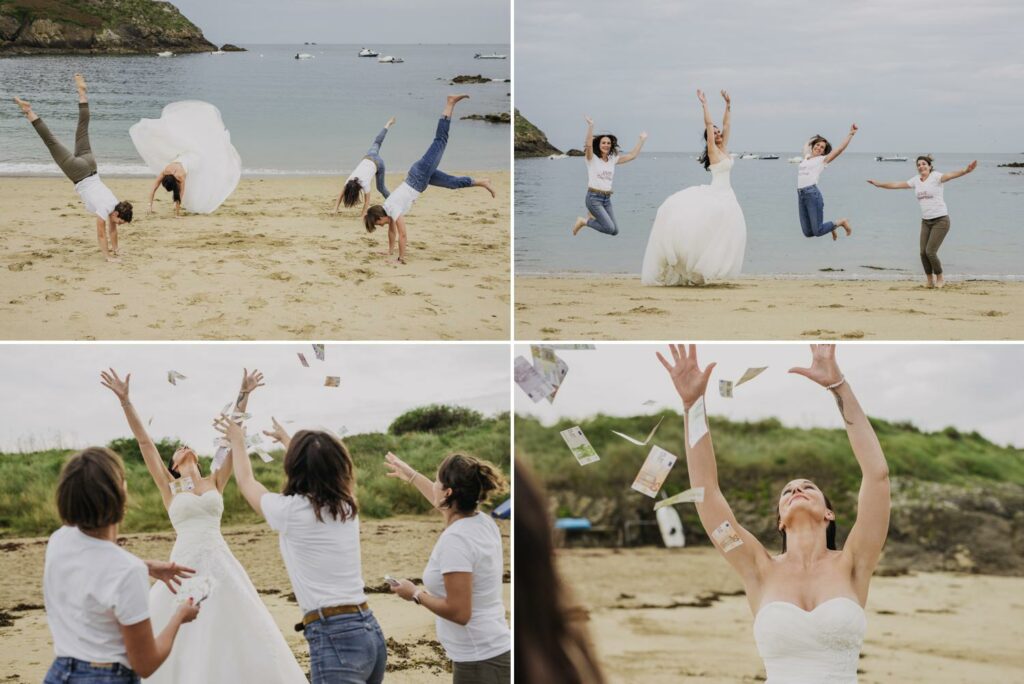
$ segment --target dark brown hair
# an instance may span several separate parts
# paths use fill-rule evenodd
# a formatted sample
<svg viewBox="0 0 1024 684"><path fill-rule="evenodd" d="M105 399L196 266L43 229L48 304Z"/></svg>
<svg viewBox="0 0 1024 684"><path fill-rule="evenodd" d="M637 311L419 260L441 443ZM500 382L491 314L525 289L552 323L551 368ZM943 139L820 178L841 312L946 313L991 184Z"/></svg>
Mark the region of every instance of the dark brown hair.
<svg viewBox="0 0 1024 684"><path fill-rule="evenodd" d="M343 203L345 207L352 207L358 200L362 189L358 181L354 178L349 180L348 180L343 189Z"/></svg>
<svg viewBox="0 0 1024 684"><path fill-rule="evenodd" d="M592 152L599 157L601 157L600 143L603 138L609 138L611 143L611 147L608 153L609 157L616 155L619 151L619 147L617 143L617 136L610 134L601 134L594 137L592 141Z"/></svg>
<svg viewBox="0 0 1024 684"><path fill-rule="evenodd" d="M934 168L933 159L932 155L920 155L915 159L915 164L920 161L923 160L927 162L930 170Z"/></svg>
<svg viewBox="0 0 1024 684"><path fill-rule="evenodd" d="M498 468L491 463L469 456L454 454L447 457L438 468L438 478L443 488L449 488L453 491L441 502L441 507L453 507L460 512L472 512L493 493L504 489L506 485L505 480Z"/></svg>
<svg viewBox="0 0 1024 684"><path fill-rule="evenodd" d="M374 232L377 227L376 221L387 216L387 215L382 205L374 205L369 208L365 217L364 218L364 224L367 232Z"/></svg>
<svg viewBox="0 0 1024 684"><path fill-rule="evenodd" d="M814 145L820 142L824 142L825 146L824 155L828 155L832 151L832 147L830 143L827 139L820 135L816 134L808 143L810 149L813 150Z"/></svg>
<svg viewBox="0 0 1024 684"><path fill-rule="evenodd" d="M77 527L84 531L94 530L121 522L124 516L126 501L124 466L121 457L106 447L90 447L72 456L64 466L60 474L56 491L56 500L60 518L65 524Z"/></svg>
<svg viewBox="0 0 1024 684"><path fill-rule="evenodd" d="M603 684L605 680L590 646L584 624L570 615L565 590L554 564L555 556L551 532L552 522L548 514L548 499L524 465L517 462L514 474L515 499L513 520L516 549L515 582L524 590L515 592L515 659L516 681L567 684Z"/></svg>
<svg viewBox="0 0 1024 684"><path fill-rule="evenodd" d="M287 495L300 495L306 497L312 505L317 520L323 523L322 510L326 509L331 518L343 522L356 516L358 512L358 505L354 495L355 474L353 461L347 449L340 440L327 432L315 430L300 430L292 438L284 459L284 468L287 479L282 494Z"/></svg>
<svg viewBox="0 0 1024 684"><path fill-rule="evenodd" d="M180 185L176 177L171 174L166 174L161 178L161 183L165 190L172 192L174 203L178 204L181 202Z"/></svg>
<svg viewBox="0 0 1024 684"><path fill-rule="evenodd" d="M126 223L131 223L133 216L133 207L131 203L127 201L122 201L117 203L114 209L118 214L119 217Z"/></svg>
<svg viewBox="0 0 1024 684"><path fill-rule="evenodd" d="M826 531L826 545L829 550L837 550L836 539L836 524L835 519L829 521ZM781 513L777 510L777 528L782 539L782 553L785 553L787 549L787 539L785 530L781 528ZM834 509L828 497L822 490L822 495L827 508L835 514Z"/></svg>

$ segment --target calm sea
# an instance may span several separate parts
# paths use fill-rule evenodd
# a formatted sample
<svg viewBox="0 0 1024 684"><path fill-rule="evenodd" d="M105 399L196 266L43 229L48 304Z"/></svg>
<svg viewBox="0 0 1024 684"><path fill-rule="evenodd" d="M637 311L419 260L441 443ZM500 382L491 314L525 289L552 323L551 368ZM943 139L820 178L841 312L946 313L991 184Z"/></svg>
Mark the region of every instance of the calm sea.
<svg viewBox="0 0 1024 684"><path fill-rule="evenodd" d="M72 144L77 110L72 74L80 70L90 83L91 141L102 174L150 175L128 137L128 128L141 118L157 118L164 104L183 99L207 100L219 108L248 175L345 173L353 168L391 114L399 120L388 135L382 154L390 171L403 171L426 151L448 92L468 92L472 99L459 104L456 116L510 111L511 60L476 60L474 53L509 53L509 45L373 45L381 54L403 57L403 64L379 64L375 58L358 58L359 45L252 45L248 52L213 55L208 53L160 58L153 56L82 56L0 58L0 174L60 174L11 98L16 95L26 98L62 141ZM508 125L455 120L442 167L457 170L497 170L510 168L510 131ZM480 74L495 81L477 85L449 85L450 79L459 74ZM314 59L294 60L297 52L311 53Z"/></svg>
<svg viewBox="0 0 1024 684"><path fill-rule="evenodd" d="M796 200L796 165L785 160L799 152L791 152L776 160L736 160L731 176L733 187L745 215L748 235L743 274L882 279L916 277L922 272L918 252L920 208L911 190L880 190L865 183L867 178L900 182L915 174L912 153L908 162L876 162L873 154L846 153L825 171L819 184L825 199L826 218L850 217L855 232L852 239L804 238L800 229ZM577 215L585 215L586 170L582 158L515 160L515 262L517 274L569 274L574 273L639 274L650 229L660 203L673 192L691 185L710 183L710 176L689 153L644 153L637 160L616 169L613 204L621 233L611 238L586 228L574 239L569 231ZM976 157L980 166L971 174L946 183L944 193L953 226L939 253L947 274L1016 279L1024 277L1024 175L1013 175L999 163L1024 160L1024 155L934 154L938 171L960 168Z"/></svg>

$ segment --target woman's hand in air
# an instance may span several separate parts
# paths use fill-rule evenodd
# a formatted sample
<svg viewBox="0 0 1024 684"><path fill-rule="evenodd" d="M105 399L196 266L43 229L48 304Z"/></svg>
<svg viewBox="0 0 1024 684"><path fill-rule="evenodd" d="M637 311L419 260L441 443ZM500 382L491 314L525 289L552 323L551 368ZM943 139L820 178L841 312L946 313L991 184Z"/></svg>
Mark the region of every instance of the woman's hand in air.
<svg viewBox="0 0 1024 684"><path fill-rule="evenodd" d="M706 104L706 99L705 95L703 91L699 89L697 89L696 93L699 100L702 104Z"/></svg>
<svg viewBox="0 0 1024 684"><path fill-rule="evenodd" d="M259 371L255 369L252 373L248 373L247 369L243 369L243 376L241 386L241 392L248 394L251 394L256 388L265 386L263 374Z"/></svg>
<svg viewBox="0 0 1024 684"><path fill-rule="evenodd" d="M150 577L151 577L164 583L172 594L177 594L176 586L180 586L182 579L187 579L196 572L194 569L182 566L170 561L162 561L148 560L145 561Z"/></svg>
<svg viewBox="0 0 1024 684"><path fill-rule="evenodd" d="M843 376L835 359L836 348L834 344L811 344L812 362L810 368L797 367L791 368L789 372L806 377L824 387L834 385L842 380Z"/></svg>
<svg viewBox="0 0 1024 684"><path fill-rule="evenodd" d="M849 132L849 136L853 136L857 133L859 129L856 123L852 123Z"/></svg>
<svg viewBox="0 0 1024 684"><path fill-rule="evenodd" d="M285 447L290 441L290 436L280 423L276 419L272 417L272 430L264 430L263 434L269 437Z"/></svg>
<svg viewBox="0 0 1024 684"><path fill-rule="evenodd" d="M592 118L587 115L584 116L585 121L589 127L593 127L594 126L594 122Z"/></svg>
<svg viewBox="0 0 1024 684"><path fill-rule="evenodd" d="M386 476L390 477L399 478L407 482L411 482L412 478L416 475L416 471L393 453L389 451L385 457L385 466L387 470Z"/></svg>
<svg viewBox="0 0 1024 684"><path fill-rule="evenodd" d="M101 384L111 390L119 399L123 403L129 402L129 391L130 373L127 374L123 381L112 368L108 371L101 371Z"/></svg>
<svg viewBox="0 0 1024 684"><path fill-rule="evenodd" d="M646 131L644 131L640 133L639 138L641 142L644 142L648 137L648 135Z"/></svg>
<svg viewBox="0 0 1024 684"><path fill-rule="evenodd" d="M390 590L405 600L411 601L418 587L409 580L403 579L398 581L398 583L394 585L390 585Z"/></svg>
<svg viewBox="0 0 1024 684"><path fill-rule="evenodd" d="M975 160L971 162L965 167L964 174L969 173L975 170L977 166L978 162Z"/></svg>
<svg viewBox="0 0 1024 684"><path fill-rule="evenodd" d="M241 422L236 422L222 412L219 417L214 420L213 424L216 430L222 434L228 439L233 442L238 439L245 443L245 430Z"/></svg>
<svg viewBox="0 0 1024 684"><path fill-rule="evenodd" d="M723 90L720 91L721 95L725 102L727 106L727 107L731 106L731 99L727 91L723 89Z"/></svg>
<svg viewBox="0 0 1024 684"><path fill-rule="evenodd" d="M660 352L656 353L659 360L669 373L675 388L682 400L686 409L704 395L712 372L716 364L712 362L701 372L697 360L696 345L690 344L688 351L685 345L668 345L675 365L669 363Z"/></svg>

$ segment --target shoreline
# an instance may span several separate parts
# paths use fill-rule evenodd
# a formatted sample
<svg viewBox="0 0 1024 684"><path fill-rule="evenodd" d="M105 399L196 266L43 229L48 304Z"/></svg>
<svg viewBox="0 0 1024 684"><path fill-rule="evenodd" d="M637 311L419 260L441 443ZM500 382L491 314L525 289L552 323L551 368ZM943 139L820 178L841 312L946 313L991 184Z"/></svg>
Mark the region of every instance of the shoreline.
<svg viewBox="0 0 1024 684"><path fill-rule="evenodd" d="M875 275L824 271L819 273L789 273L747 274L726 282L739 281L822 280L839 282L852 281L906 282L923 282L924 274L912 274L900 271L889 275L880 273ZM605 278L615 280L626 281L638 279L638 275L632 273L579 271L573 272L521 272L517 270L516 279L542 279ZM947 284L971 282L1024 282L1024 274L954 274L944 274ZM879 271L895 271L895 269L885 269L878 267Z"/></svg>

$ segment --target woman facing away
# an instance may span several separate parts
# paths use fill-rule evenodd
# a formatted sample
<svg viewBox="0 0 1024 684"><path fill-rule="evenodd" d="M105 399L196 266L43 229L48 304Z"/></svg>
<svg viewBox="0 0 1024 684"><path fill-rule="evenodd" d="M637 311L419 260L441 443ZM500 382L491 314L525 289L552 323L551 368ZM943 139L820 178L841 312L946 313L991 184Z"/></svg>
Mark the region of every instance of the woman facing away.
<svg viewBox="0 0 1024 684"><path fill-rule="evenodd" d="M57 508L64 525L49 537L45 554L43 589L47 621L53 639L55 659L45 677L44 684L80 683L85 684L135 684L157 671L171 654L180 626L196 619L201 608L190 599L180 602L159 634L154 636L147 596L150 591L146 574L162 581L171 593L193 570L167 562L143 561L117 545L118 527L124 516L127 497L127 483L122 459L107 448L91 447L73 455L61 470L56 492Z"/></svg>
<svg viewBox="0 0 1024 684"><path fill-rule="evenodd" d="M386 455L387 476L400 478L413 485L444 517L445 527L432 552L423 573L423 587L418 587L408 580L399 580L390 589L405 600L414 602L434 613L437 636L453 664L453 684L495 684L511 682L511 636L507 622L502 590L503 560L501 534L495 522L477 507L492 494L504 489L505 481L495 466L472 457L453 453L442 461L433 480L419 473L391 452Z"/></svg>
<svg viewBox="0 0 1024 684"><path fill-rule="evenodd" d="M194 682L302 683L306 680L287 644L244 569L233 555L219 529L224 506L222 493L231 474L231 457L207 478L202 476L196 454L188 447L179 448L165 465L129 397L130 373L122 380L114 370L101 373L102 383L118 397L152 479L158 488L177 536L170 559L196 568L197 574L183 585L187 592L205 599L203 614L161 669L148 681L172 684L190 684ZM174 614L176 600L162 585L154 585L149 594L149 606L155 625L160 626ZM237 412L245 410L250 393L262 385L262 374L254 370L251 374L244 370L242 384L235 404Z"/></svg>
<svg viewBox="0 0 1024 684"><path fill-rule="evenodd" d="M344 184L334 207L334 213L338 213L342 201L347 208L355 205L362 194L363 200L362 216L366 216L369 206L371 190L371 184L375 178L377 189L386 200L390 195L385 183L385 164L379 153L384 140L390 128L395 122L395 117L391 117L377 136L364 157L355 168Z"/></svg>
<svg viewBox="0 0 1024 684"><path fill-rule="evenodd" d="M704 502L696 504L702 525L728 563L741 578L754 619L754 636L766 670L768 684L856 683L858 660L866 627L865 609L870 581L887 536L890 511L890 488L887 464L875 432L837 364L834 345L812 345L812 365L808 368L794 368L789 371L807 377L833 394L862 474L856 520L842 550L835 548L836 514L828 498L811 480L799 478L786 483L778 498L778 529L782 537L782 554L772 556L736 519L719 486L715 457L710 431L702 435L692 447L690 434L699 427L691 424L691 417L704 422L703 398L714 363L700 371L695 346L671 345L672 362L657 354L671 378L686 411L686 457L691 486L704 488Z"/></svg>
<svg viewBox="0 0 1024 684"><path fill-rule="evenodd" d="M642 266L641 280L644 285L700 285L714 279L739 275L745 252L746 234L745 218L730 184L730 172L734 163L727 150L731 127L731 99L726 91L720 91L726 105L721 129L714 125L703 90L698 90L697 95L703 110L705 150L698 161L712 174L712 184L688 187L675 193L665 200L659 208L649 238Z"/></svg>
<svg viewBox="0 0 1024 684"><path fill-rule="evenodd" d="M119 201L99 177L96 162L91 149L88 131L90 116L86 85L83 75L75 73L74 77L79 100L74 152L70 151L59 142L33 110L30 103L19 98L13 98L45 144L53 159L64 174L74 185L76 191L89 213L96 216L96 230L100 251L108 262L119 262L117 226L132 222L133 208L131 202Z"/></svg>
<svg viewBox="0 0 1024 684"><path fill-rule="evenodd" d="M159 119L142 119L129 129L130 136L139 154L156 176L150 195L149 208L152 213L155 194L161 186L172 194L176 217L183 206L189 212L207 214L214 212L236 189L241 175L241 159L233 144L217 107L207 102L190 100L170 103L163 108Z"/></svg>
<svg viewBox="0 0 1024 684"><path fill-rule="evenodd" d="M593 133L594 121L586 115L587 131L584 147L584 152L588 175L588 189L584 202L591 218L578 217L571 231L575 237L583 227L588 226L601 233L614 236L619 232L611 204L612 184L616 166L630 162L638 156L648 136L646 132L642 132L633 150L626 154L620 155L616 136L609 134L603 134L595 138Z"/></svg>
<svg viewBox="0 0 1024 684"><path fill-rule="evenodd" d="M476 179L466 176L458 177L449 175L438 168L447 145L451 119L455 105L469 95L448 95L445 107L436 127L435 138L421 159L410 167L405 180L388 196L383 205L373 205L363 215L365 230L372 232L379 226L388 225L389 255L393 255L397 241L398 251L397 263L404 264L407 238L404 217L418 197L431 185L451 189L461 189L471 187L483 187L495 198L495 193L488 179Z"/></svg>
<svg viewBox="0 0 1024 684"><path fill-rule="evenodd" d="M361 564L358 507L354 492L355 476L353 460L342 442L327 432L303 429L291 437L275 419L273 431L264 431L286 449L284 460L285 484L281 494L271 493L255 479L245 447L244 428L222 415L214 424L231 441L235 479L245 500L279 534L280 550L303 618L295 630L302 631L309 645L312 684L381 684L386 668L387 650L383 633L366 600Z"/></svg>
<svg viewBox="0 0 1024 684"><path fill-rule="evenodd" d="M797 183L799 220L804 237L814 237L830 234L835 242L838 238L836 227L842 227L848 237L853 233L848 219L842 218L837 221L824 221L824 199L817 185L823 169L843 153L859 129L856 124L851 124L849 133L837 148L833 149L828 140L819 135L814 135L804 146L804 160L799 163Z"/></svg>
<svg viewBox="0 0 1024 684"><path fill-rule="evenodd" d="M943 197L943 184L950 180L961 177L975 170L977 163L976 159L962 169L947 173L933 171L934 159L929 155L923 155L916 158L917 175L906 181L900 182L882 182L874 180L867 180L871 185L885 189L913 189L919 202L922 215L920 238L920 255L927 281L927 288L943 287L944 283L942 266L937 254L938 250L950 229L948 210Z"/></svg>

